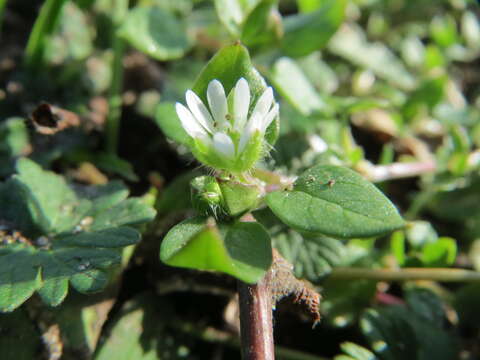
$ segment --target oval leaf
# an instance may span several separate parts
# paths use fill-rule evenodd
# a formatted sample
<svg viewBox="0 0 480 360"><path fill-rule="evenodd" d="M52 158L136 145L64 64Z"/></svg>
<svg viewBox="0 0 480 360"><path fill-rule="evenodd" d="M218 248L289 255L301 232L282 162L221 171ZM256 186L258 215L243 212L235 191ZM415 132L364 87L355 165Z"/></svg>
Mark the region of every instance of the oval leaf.
<svg viewBox="0 0 480 360"><path fill-rule="evenodd" d="M403 220L391 202L372 184L355 172L347 168L330 165L319 165L308 170L298 178L292 191L279 191L269 194L266 199L268 205L275 214L284 222L293 228L303 232L319 233L342 238L365 237L376 236L397 229L403 225Z"/></svg>
<svg viewBox="0 0 480 360"><path fill-rule="evenodd" d="M260 280L271 265L272 257L272 250L269 236L263 227L257 223L245 223L239 222L232 225L222 225L218 227L209 219L202 217L196 217L182 222L169 231L161 245L160 257L162 261L168 265L203 270L214 270L226 273L248 283L254 283Z"/></svg>
<svg viewBox="0 0 480 360"><path fill-rule="evenodd" d="M128 14L126 20L120 30L120 36L129 41L132 46L158 60L167 60L180 58L188 49L190 45L186 35L184 26L178 21L174 15L158 7L152 6L139 6L131 10Z"/></svg>
<svg viewBox="0 0 480 360"><path fill-rule="evenodd" d="M285 31L285 35L283 40L282 47L286 54L293 56L304 56L325 46L341 24L344 17L346 4L346 0L329 0L318 10L310 13L306 13L288 16L284 21Z"/></svg>

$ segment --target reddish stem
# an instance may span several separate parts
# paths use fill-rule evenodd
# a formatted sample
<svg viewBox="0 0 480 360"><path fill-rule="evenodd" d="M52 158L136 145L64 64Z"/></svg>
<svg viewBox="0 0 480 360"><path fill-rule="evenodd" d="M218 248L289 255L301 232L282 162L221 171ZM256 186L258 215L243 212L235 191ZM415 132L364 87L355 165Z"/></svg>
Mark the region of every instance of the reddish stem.
<svg viewBox="0 0 480 360"><path fill-rule="evenodd" d="M238 285L240 312L241 344L242 360L274 360L274 348L272 318L272 310L271 297L269 285L271 273L269 270L263 279L255 285L249 285L239 281Z"/></svg>

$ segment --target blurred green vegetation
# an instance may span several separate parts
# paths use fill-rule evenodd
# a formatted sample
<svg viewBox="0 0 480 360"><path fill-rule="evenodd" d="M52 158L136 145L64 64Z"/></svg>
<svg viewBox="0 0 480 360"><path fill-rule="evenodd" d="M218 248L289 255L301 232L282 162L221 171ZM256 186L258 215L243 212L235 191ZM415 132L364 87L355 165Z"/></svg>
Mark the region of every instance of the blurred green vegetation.
<svg viewBox="0 0 480 360"><path fill-rule="evenodd" d="M169 268L159 262L158 251L162 237L176 223L191 215L189 181L202 171L185 148L173 105L192 87L202 67L221 47L240 41L249 49L253 64L274 88L280 105L280 135L270 155L258 167L282 177L293 177L316 164L348 166L376 184L393 202L408 222L404 229L379 238L341 240L288 230L267 208L253 214L268 229L274 245L293 266L295 275L309 281L322 295L322 322L312 331L310 319L288 300L282 301L275 312L275 333L279 359L454 359L471 360L480 358L478 308L480 293L480 28L478 3L465 0L130 0L0 0L0 234L0 300L2 310L11 310L30 298L14 312L0 315L0 352L4 360L57 359L60 351L65 359L239 359L233 280L220 275ZM61 205L83 201L89 202L90 212L80 212L116 231L118 225L129 224L137 229L121 227L129 235L143 233L142 243L119 250L136 240L111 245L117 249L98 248L93 238L76 240L75 246L92 247L83 258L66 260L92 264L92 277L62 271L62 282L40 296L53 306L65 299L68 280L76 287L59 307L47 307L34 294L40 280L39 270L33 271L30 249L40 254L44 246L39 237L55 238L74 228L79 217L65 225ZM100 276L104 292L89 296L80 294L94 288ZM44 102L54 105L51 115L34 111ZM47 227L41 212L58 219L57 227ZM27 244L13 236L13 231L23 231ZM153 206L159 214L152 223L137 224L153 217ZM103 215L95 210L96 201L103 201ZM128 192L138 197L127 201Z"/></svg>

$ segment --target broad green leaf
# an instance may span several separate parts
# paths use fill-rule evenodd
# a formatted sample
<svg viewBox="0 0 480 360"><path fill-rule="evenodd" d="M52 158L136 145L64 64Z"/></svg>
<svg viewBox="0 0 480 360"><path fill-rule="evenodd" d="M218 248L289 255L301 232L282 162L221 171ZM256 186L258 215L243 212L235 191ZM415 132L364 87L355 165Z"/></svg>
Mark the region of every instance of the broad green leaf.
<svg viewBox="0 0 480 360"><path fill-rule="evenodd" d="M18 159L17 166L18 175L14 175L14 181L18 182L24 190L25 201L33 220L42 232L47 233L67 231L77 224L90 208L90 202L78 199L76 195L68 186L63 178L51 172L45 171L38 165L34 162L26 158Z"/></svg>
<svg viewBox="0 0 480 360"><path fill-rule="evenodd" d="M92 201L92 206L87 215L94 217L98 214L108 209L126 199L128 196L129 191L124 184L118 181L113 181L104 185L90 186L86 188L83 192L79 194L86 197Z"/></svg>
<svg viewBox="0 0 480 360"><path fill-rule="evenodd" d="M6 248L0 249L5 251L0 252L0 312L11 312L29 298L40 286L40 271L36 257L35 251L31 248L23 245L12 245Z"/></svg>
<svg viewBox="0 0 480 360"><path fill-rule="evenodd" d="M302 70L292 58L282 57L276 61L272 69L271 76L271 80L274 84L277 91L303 115L310 115L315 112L323 110L326 106L326 104L314 88L310 81L305 75ZM293 77L296 81L291 81Z"/></svg>
<svg viewBox="0 0 480 360"><path fill-rule="evenodd" d="M297 278L305 278L314 283L318 283L321 279L331 271L334 266L340 265L343 261L346 254L345 246L338 240L320 236L311 237L304 236L294 231L290 230L277 236L273 239L274 246L282 255L287 260L294 265L294 273Z"/></svg>
<svg viewBox="0 0 480 360"><path fill-rule="evenodd" d="M185 30L185 26L171 13L157 6L138 6L129 11L125 21L120 30L120 35L130 42L136 48L141 51L158 60L168 60L181 58L190 46Z"/></svg>
<svg viewBox="0 0 480 360"><path fill-rule="evenodd" d="M73 287L78 291L82 293L94 293L102 290L107 285L108 281L108 276L105 271L97 269L90 269L83 272L77 273L72 276L70 280Z"/></svg>
<svg viewBox="0 0 480 360"><path fill-rule="evenodd" d="M0 216L8 230L0 242L0 312L13 311L37 291L47 305L56 306L62 302L67 295L70 284L81 292L93 292L101 290L108 282L107 269L121 262L121 248L137 243L140 239L139 231L122 225L132 225L151 220L156 212L140 199L136 198L125 199L128 195L126 188L118 182L100 186L78 188L78 195L69 187L61 176L43 170L31 160L20 159L17 166L19 174L4 183L0 184L0 201L4 204L10 204L0 208ZM26 237L12 237L9 232L21 234Z"/></svg>
<svg viewBox="0 0 480 360"><path fill-rule="evenodd" d="M186 132L181 124L176 112L174 103L169 102L160 103L157 107L155 117L155 122L161 129L165 135L167 137L171 139L180 144L187 145L189 144L190 138Z"/></svg>
<svg viewBox="0 0 480 360"><path fill-rule="evenodd" d="M347 168L330 165L318 165L303 173L294 184L293 190L272 192L266 198L267 204L274 213L286 224L297 230L313 233L318 233L341 238L364 237L377 236L399 228L403 226L403 220L391 202L374 186L357 173Z"/></svg>
<svg viewBox="0 0 480 360"><path fill-rule="evenodd" d="M102 230L90 232L82 232L78 234L70 235L56 239L56 244L68 244L68 246L89 247L117 248L135 244L139 242L140 238L140 234L137 230L127 227L118 227L114 228L109 228Z"/></svg>
<svg viewBox="0 0 480 360"><path fill-rule="evenodd" d="M330 0L323 3L321 8L313 12L291 15L284 19L285 34L282 43L282 49L287 55L297 57L306 55L325 46L330 39L340 26L344 18L345 9L347 0Z"/></svg>
<svg viewBox="0 0 480 360"><path fill-rule="evenodd" d="M437 359L442 360L457 359L458 345L454 336L448 331L442 327L444 321L439 321L428 316L424 316L423 311L433 311L441 313L444 319L444 314L441 301L434 304L430 300L434 294L421 298L411 299L408 305L398 305L368 310L361 319L361 328L376 354L383 360L398 360L410 358L421 360ZM422 307L418 308L419 302L428 301ZM414 306L412 301L416 303Z"/></svg>
<svg viewBox="0 0 480 360"><path fill-rule="evenodd" d="M192 268L202 270L214 270L226 273L248 283L255 283L261 279L270 266L272 259L270 239L264 228L259 223L236 223L232 225L217 225L202 217L196 217L182 222L169 231L162 243L160 253L161 260L167 264L173 266Z"/></svg>
<svg viewBox="0 0 480 360"><path fill-rule="evenodd" d="M390 49L383 44L379 43L371 43L367 42L364 32L361 28L351 25L344 25L334 36L329 43L329 50L336 55L340 56L357 65L372 70L376 75L405 90L409 90L415 87L416 80L406 69L402 62L394 55Z"/></svg>
<svg viewBox="0 0 480 360"><path fill-rule="evenodd" d="M183 356L175 356L179 351L179 342L176 335L171 329L166 327L171 315L174 311L170 304L156 297L152 294L147 293L136 297L126 303L109 324L106 334L99 345L93 358L95 360L108 360L112 359L121 360L149 360L186 358Z"/></svg>
<svg viewBox="0 0 480 360"><path fill-rule="evenodd" d="M130 198L119 203L108 210L98 214L93 221L89 229L92 231L103 230L112 227L124 225L133 225L146 222L152 220L156 214L154 210L139 198Z"/></svg>
<svg viewBox="0 0 480 360"><path fill-rule="evenodd" d="M251 104L255 103L267 87L265 80L253 66L251 62L249 53L245 47L239 43L224 47L217 52L213 58L209 61L200 74L193 87L193 91L200 97L205 104L207 104L206 92L209 82L215 79L219 80L223 85L226 95L230 93L239 78L243 77L248 81L251 94ZM266 132L266 138L269 143L273 145L278 137L279 129L279 119L277 118L268 128Z"/></svg>

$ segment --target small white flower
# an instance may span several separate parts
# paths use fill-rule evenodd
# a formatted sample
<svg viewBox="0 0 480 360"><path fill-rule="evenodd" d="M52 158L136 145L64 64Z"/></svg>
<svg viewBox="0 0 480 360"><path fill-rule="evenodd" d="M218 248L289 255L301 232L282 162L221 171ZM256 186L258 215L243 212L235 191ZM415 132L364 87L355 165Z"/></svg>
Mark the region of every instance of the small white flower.
<svg viewBox="0 0 480 360"><path fill-rule="evenodd" d="M195 145L199 142L200 146L195 146L192 150L199 160L213 167L240 172L247 170L258 160L261 155L265 132L273 120L279 115L279 105L275 102L272 88L268 87L259 98L249 115L251 105L251 95L248 83L244 78L240 78L232 91L233 98L229 105L223 86L218 80L213 80L208 84L207 93L208 108L194 92L189 89L186 93L186 101L188 108L180 103L176 103L176 111L183 127L189 136L193 138ZM244 153L250 154L245 158Z"/></svg>

